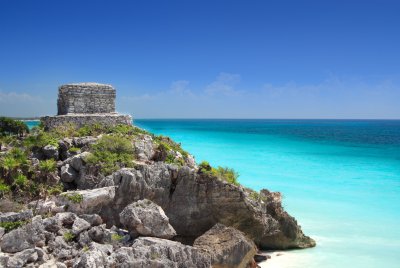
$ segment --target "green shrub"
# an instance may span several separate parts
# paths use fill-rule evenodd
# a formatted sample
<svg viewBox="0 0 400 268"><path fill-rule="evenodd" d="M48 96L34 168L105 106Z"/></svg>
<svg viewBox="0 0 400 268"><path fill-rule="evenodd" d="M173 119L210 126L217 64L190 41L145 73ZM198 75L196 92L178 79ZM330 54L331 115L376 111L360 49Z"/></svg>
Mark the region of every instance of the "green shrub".
<svg viewBox="0 0 400 268"><path fill-rule="evenodd" d="M58 126L55 128L51 130L51 134L55 137L62 138L68 137L72 137L77 136L77 128L75 124L71 123L66 123L66 124Z"/></svg>
<svg viewBox="0 0 400 268"><path fill-rule="evenodd" d="M202 173L206 173L211 172L212 168L210 164L208 164L210 163L206 161L202 161L199 165L199 171Z"/></svg>
<svg viewBox="0 0 400 268"><path fill-rule="evenodd" d="M28 136L24 141L25 146L29 148L29 149L38 148L42 148L46 146L47 145L51 145L56 147L57 148L59 147L58 140L59 139L54 133L50 132L46 132L42 130L37 131L39 132L33 134L33 135Z"/></svg>
<svg viewBox="0 0 400 268"><path fill-rule="evenodd" d="M236 185L240 185L238 181L237 180L239 176L239 175L234 169L226 167L222 167L220 166L216 168L214 168L206 161L202 161L199 165L199 172L203 174L205 174L209 176L213 176L228 182L229 183Z"/></svg>
<svg viewBox="0 0 400 268"><path fill-rule="evenodd" d="M55 160L53 159L50 159L46 160L40 161L39 166L40 171L46 174L53 172L55 172L57 169L57 164Z"/></svg>
<svg viewBox="0 0 400 268"><path fill-rule="evenodd" d="M68 242L72 241L75 237L75 236L74 234L70 232L67 232L63 234L63 237L66 242Z"/></svg>
<svg viewBox="0 0 400 268"><path fill-rule="evenodd" d="M23 122L18 120L14 120L10 118L4 117L0 117L0 134L5 135L17 135L22 136L28 133L29 133L29 129L27 125Z"/></svg>
<svg viewBox="0 0 400 268"><path fill-rule="evenodd" d="M14 177L14 182L19 188L23 188L24 187L28 184L28 180L26 176L24 174L20 173L19 172L15 178Z"/></svg>
<svg viewBox="0 0 400 268"><path fill-rule="evenodd" d="M4 171L9 172L10 172L16 169L20 166L20 164L17 159L16 159L11 156L8 155L1 159L1 167Z"/></svg>
<svg viewBox="0 0 400 268"><path fill-rule="evenodd" d="M20 165L26 165L28 162L28 158L26 152L22 150L19 148L12 148L8 153L8 155L12 157L19 162Z"/></svg>
<svg viewBox="0 0 400 268"><path fill-rule="evenodd" d="M83 200L83 196L81 194L77 193L68 193L70 194L65 194L66 198L72 202L75 203L81 203Z"/></svg>
<svg viewBox="0 0 400 268"><path fill-rule="evenodd" d="M6 184L5 184L3 179L1 179L0 182L0 193L3 197L3 195L10 192L10 186Z"/></svg>
<svg viewBox="0 0 400 268"><path fill-rule="evenodd" d="M80 150L80 148L75 147L71 147L71 149L70 147L68 151L71 153L78 153Z"/></svg>
<svg viewBox="0 0 400 268"><path fill-rule="evenodd" d="M153 139L158 146L159 151L160 150L164 150L167 152L171 150L175 151L180 153L185 160L188 156L188 153L184 150L182 149L180 144L175 142L168 137L165 137L161 135L159 136L154 136L153 134Z"/></svg>
<svg viewBox="0 0 400 268"><path fill-rule="evenodd" d="M113 233L111 236L111 240L117 242L121 241L123 238L123 236L116 233Z"/></svg>
<svg viewBox="0 0 400 268"><path fill-rule="evenodd" d="M85 159L88 164L99 166L101 171L104 175L108 175L122 167L133 167L133 146L130 140L126 138L118 136L110 135L106 135L101 138L93 145L91 147L91 154Z"/></svg>
<svg viewBox="0 0 400 268"><path fill-rule="evenodd" d="M57 184L57 185L49 187L47 190L47 193L50 195L57 195L63 192L64 188L62 184Z"/></svg>
<svg viewBox="0 0 400 268"><path fill-rule="evenodd" d="M16 221L14 222L0 222L0 227L4 228L6 233L10 231L18 228L28 223L30 221Z"/></svg>
<svg viewBox="0 0 400 268"><path fill-rule="evenodd" d="M220 167L214 168L212 169L212 173L219 178L224 180L230 183L235 185L239 185L239 183L237 180L239 176L239 174L231 168L226 167L222 167L218 166Z"/></svg>

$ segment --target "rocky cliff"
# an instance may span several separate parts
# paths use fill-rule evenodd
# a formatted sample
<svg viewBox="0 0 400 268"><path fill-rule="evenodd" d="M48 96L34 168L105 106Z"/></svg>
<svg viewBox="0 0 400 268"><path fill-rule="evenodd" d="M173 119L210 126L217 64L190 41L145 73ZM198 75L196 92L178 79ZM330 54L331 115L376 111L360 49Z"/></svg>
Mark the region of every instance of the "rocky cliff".
<svg viewBox="0 0 400 268"><path fill-rule="evenodd" d="M1 242L0 265L6 267L55 265L59 267L241 267L255 267L253 257L257 249L280 249L315 247L315 241L304 235L295 219L285 212L281 204L280 194L263 190L259 193L245 188L232 179L231 169L215 169L206 165L197 165L191 155L186 152L176 143L165 137L159 137L130 126L123 126L122 128L68 131L47 134L58 139L56 144L37 143L27 149L29 164L39 166L46 161L57 161L57 168L44 174L39 170L35 179L40 178L46 184L63 186L58 194L46 193L23 199L22 212L9 212L0 214L0 222L23 222L20 227L12 230L0 229ZM11 156L12 146L6 146L1 159ZM3 195L3 199L18 198L18 192ZM225 243L226 237L239 241L234 243ZM81 138L82 133L91 135ZM11 213L14 218L6 218ZM36 135L44 135L39 131Z"/></svg>

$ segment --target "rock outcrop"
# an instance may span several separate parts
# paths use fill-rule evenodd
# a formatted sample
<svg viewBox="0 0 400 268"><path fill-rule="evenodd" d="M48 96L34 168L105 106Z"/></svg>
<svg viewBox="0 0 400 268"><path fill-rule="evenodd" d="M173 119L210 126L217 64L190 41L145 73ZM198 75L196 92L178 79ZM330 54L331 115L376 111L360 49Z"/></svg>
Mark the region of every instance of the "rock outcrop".
<svg viewBox="0 0 400 268"><path fill-rule="evenodd" d="M241 232L231 227L227 227L221 224L217 224L204 234L196 239L193 246L201 250L210 257L211 261L212 267L225 268L246 268L251 266L254 261L253 258L257 251L257 249L253 241L248 238Z"/></svg>
<svg viewBox="0 0 400 268"><path fill-rule="evenodd" d="M30 161L36 168L42 160L50 158L57 160L57 170L52 173L53 178L59 178L65 189L62 193L42 199L29 200L28 211L0 213L0 223L17 223L22 226L13 230L0 227L0 267L88 267L235 267L240 268L254 267L254 258L257 249L281 249L315 247L315 241L304 235L296 220L283 209L280 194L263 190L258 193L227 181L211 172L204 172L194 163L194 158L185 152L176 144L164 137L158 137L131 130L136 134L127 142L133 146L131 153L135 156L130 163L133 168L122 168L108 176L100 174L98 166L86 162L91 147L101 136L95 137L65 138L59 141L58 154L51 147L39 148L40 157L34 154ZM40 181L49 185L49 181Z"/></svg>
<svg viewBox="0 0 400 268"><path fill-rule="evenodd" d="M141 236L149 236L161 238L170 239L177 235L172 226L169 223L169 219L165 214L161 207L151 201L144 199L133 203L124 208L120 215L120 221L130 232L132 237Z"/></svg>

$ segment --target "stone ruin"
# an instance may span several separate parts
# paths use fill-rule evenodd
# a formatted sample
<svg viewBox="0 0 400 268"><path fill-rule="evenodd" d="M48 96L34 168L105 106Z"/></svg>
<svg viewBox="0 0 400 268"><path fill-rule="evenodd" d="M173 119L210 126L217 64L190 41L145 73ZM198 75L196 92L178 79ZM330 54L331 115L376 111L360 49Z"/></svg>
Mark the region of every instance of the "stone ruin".
<svg viewBox="0 0 400 268"><path fill-rule="evenodd" d="M47 116L40 118L46 130L52 129L62 125L71 124L80 127L98 123L98 124L114 126L120 124L132 125L132 117L129 115L123 115L115 112L115 104L116 90L110 85L94 83L80 83L76 84L71 84L63 85L59 87L57 106L58 106L58 114L55 116Z"/></svg>

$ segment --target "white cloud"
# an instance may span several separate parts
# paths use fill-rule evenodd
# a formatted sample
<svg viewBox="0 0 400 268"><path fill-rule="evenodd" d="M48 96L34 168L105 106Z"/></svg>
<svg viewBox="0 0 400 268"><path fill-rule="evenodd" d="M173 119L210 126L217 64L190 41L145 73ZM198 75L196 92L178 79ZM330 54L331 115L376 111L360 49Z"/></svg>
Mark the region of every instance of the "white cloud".
<svg viewBox="0 0 400 268"><path fill-rule="evenodd" d="M130 98L120 105L127 111L140 118L240 118L400 118L400 106L396 103L400 98L400 90L396 83L390 80L383 80L375 82L366 82L362 79L350 78L343 78L332 76L319 83L313 84L299 84L292 82L280 85L266 84L257 89L243 90L240 84L240 75L235 74L221 73L216 79L203 88L192 89L188 80L181 80L173 82L169 89L150 95L144 95Z"/></svg>
<svg viewBox="0 0 400 268"><path fill-rule="evenodd" d="M26 93L12 92L14 91L8 92L0 91L0 115L18 117L32 117L53 114L55 113L56 105L56 100L52 100L46 99L40 96L36 96Z"/></svg>
<svg viewBox="0 0 400 268"><path fill-rule="evenodd" d="M241 79L240 75L236 74L224 73L220 73L216 79L216 80L211 83L207 86L206 87L204 91L206 94L215 95L220 94L229 96L236 95L240 94L241 92L235 89L235 85L239 83Z"/></svg>

